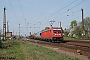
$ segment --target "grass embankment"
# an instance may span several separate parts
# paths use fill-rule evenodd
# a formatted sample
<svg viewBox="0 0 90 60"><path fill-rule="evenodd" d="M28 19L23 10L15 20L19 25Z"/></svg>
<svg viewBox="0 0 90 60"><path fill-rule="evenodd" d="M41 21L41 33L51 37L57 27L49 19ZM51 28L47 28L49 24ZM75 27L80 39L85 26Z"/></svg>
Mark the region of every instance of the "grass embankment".
<svg viewBox="0 0 90 60"><path fill-rule="evenodd" d="M64 37L64 40L82 40L82 38L78 38L68 37ZM86 40L88 39L83 39Z"/></svg>
<svg viewBox="0 0 90 60"><path fill-rule="evenodd" d="M64 40L90 40L90 38L83 38L85 39L79 38L74 38L68 37L64 37Z"/></svg>
<svg viewBox="0 0 90 60"><path fill-rule="evenodd" d="M82 39L78 39L69 37L64 37L64 40L80 40Z"/></svg>
<svg viewBox="0 0 90 60"><path fill-rule="evenodd" d="M30 44L16 40L12 40L14 41L8 41L5 43L4 44L4 48L2 49L0 49L0 59L4 59L13 60L80 60L77 58L73 58L69 57L64 54L59 54L56 52L46 48L43 48L43 47Z"/></svg>

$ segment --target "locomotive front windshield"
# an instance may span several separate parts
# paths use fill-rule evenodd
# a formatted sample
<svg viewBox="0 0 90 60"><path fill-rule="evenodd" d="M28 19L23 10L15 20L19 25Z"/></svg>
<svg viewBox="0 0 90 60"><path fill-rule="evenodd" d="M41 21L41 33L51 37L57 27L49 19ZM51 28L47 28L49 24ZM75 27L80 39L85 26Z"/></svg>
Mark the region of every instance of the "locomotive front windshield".
<svg viewBox="0 0 90 60"><path fill-rule="evenodd" d="M61 33L61 30L53 30L54 33Z"/></svg>

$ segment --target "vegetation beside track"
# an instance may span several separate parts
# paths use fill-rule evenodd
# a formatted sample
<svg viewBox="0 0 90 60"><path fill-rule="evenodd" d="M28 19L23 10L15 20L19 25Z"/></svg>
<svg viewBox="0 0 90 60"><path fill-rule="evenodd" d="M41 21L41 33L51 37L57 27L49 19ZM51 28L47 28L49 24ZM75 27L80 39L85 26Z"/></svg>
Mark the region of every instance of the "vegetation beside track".
<svg viewBox="0 0 90 60"><path fill-rule="evenodd" d="M69 57L64 54L59 54L56 52L46 48L43 48L43 47L30 44L28 44L24 42L22 42L18 40L7 40L9 41L5 41L3 42L4 46L1 50L0 48L0 59L4 59L13 60L65 60L63 59L72 60L80 60L77 58L73 58Z"/></svg>
<svg viewBox="0 0 90 60"><path fill-rule="evenodd" d="M66 37L64 37L64 40L78 40L76 38Z"/></svg>
<svg viewBox="0 0 90 60"><path fill-rule="evenodd" d="M64 40L82 40L82 38L76 38L68 37L64 37ZM90 39L83 39L86 40L90 40Z"/></svg>

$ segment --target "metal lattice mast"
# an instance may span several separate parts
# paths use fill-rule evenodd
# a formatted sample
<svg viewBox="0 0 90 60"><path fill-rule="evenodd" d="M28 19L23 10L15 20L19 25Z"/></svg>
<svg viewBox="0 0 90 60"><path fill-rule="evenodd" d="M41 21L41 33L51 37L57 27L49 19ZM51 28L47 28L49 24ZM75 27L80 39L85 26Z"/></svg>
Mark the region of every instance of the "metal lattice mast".
<svg viewBox="0 0 90 60"><path fill-rule="evenodd" d="M5 13L6 8L4 6L4 12L3 23L3 41L5 39L6 41L6 11Z"/></svg>

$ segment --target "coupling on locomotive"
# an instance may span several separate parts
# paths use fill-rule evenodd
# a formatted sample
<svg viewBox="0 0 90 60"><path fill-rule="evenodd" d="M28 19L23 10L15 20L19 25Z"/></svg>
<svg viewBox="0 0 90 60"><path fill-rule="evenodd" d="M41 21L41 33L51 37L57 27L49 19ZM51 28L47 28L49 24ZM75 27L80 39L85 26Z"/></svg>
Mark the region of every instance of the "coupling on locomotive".
<svg viewBox="0 0 90 60"><path fill-rule="evenodd" d="M37 33L33 34L33 38L36 39L48 41L52 41L50 42L55 41L62 41L63 39L63 31L62 27L52 27L46 30L42 31L41 31Z"/></svg>

